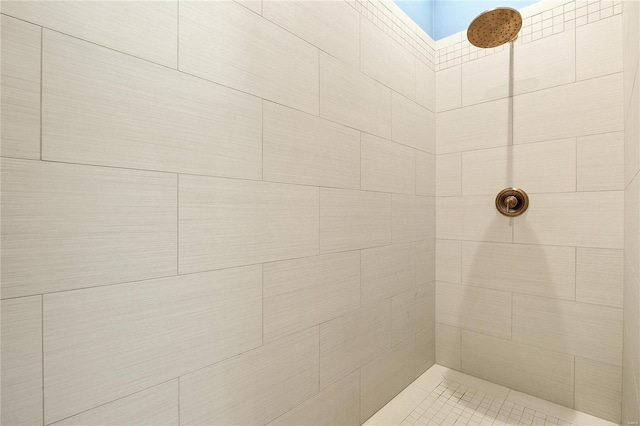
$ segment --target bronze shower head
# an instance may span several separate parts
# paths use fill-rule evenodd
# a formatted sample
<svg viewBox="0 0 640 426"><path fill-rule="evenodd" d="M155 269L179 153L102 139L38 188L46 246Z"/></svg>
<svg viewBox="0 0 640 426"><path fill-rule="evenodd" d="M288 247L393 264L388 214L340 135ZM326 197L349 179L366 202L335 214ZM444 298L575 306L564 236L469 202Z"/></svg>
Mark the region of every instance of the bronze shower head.
<svg viewBox="0 0 640 426"><path fill-rule="evenodd" d="M499 46L508 42L515 41L522 26L522 18L520 14L517 10L507 7L499 7L484 12L475 18L469 26L467 33L468 40L475 46L482 48L491 48Z"/></svg>

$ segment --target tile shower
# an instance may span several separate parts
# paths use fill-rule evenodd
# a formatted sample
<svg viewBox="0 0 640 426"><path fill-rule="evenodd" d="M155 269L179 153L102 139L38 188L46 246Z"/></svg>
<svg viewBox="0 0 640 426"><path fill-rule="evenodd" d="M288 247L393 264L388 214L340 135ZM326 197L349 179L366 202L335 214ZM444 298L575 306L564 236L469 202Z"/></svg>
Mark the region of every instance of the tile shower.
<svg viewBox="0 0 640 426"><path fill-rule="evenodd" d="M435 42L391 1L143 1L3 1L1 6L2 78L1 424L5 425L362 424L435 363L626 426L640 420L640 221L639 2L612 0L543 1L523 9L524 27L513 48L478 49L470 45L463 32ZM526 215L511 219L501 216L493 206L496 192L513 184L526 189L531 203ZM448 380L426 405L466 386Z"/></svg>

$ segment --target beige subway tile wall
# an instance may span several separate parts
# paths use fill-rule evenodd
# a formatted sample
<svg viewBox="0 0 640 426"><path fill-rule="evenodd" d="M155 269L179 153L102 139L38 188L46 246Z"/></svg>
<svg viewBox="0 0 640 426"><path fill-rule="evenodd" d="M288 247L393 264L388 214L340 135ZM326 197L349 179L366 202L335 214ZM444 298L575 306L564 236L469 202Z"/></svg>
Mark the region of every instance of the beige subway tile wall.
<svg viewBox="0 0 640 426"><path fill-rule="evenodd" d="M462 64L461 75L461 84L462 106L467 106L503 98L509 97L509 74L510 70L509 65L510 57L508 49L484 58Z"/></svg>
<svg viewBox="0 0 640 426"><path fill-rule="evenodd" d="M109 2L73 2L69 1L53 2L39 2L12 0L3 3L2 13L21 20L103 46L171 68L176 68L178 48L176 41L178 34L178 1L156 1L152 2L140 1L130 1L121 5Z"/></svg>
<svg viewBox="0 0 640 426"><path fill-rule="evenodd" d="M436 323L435 331L436 341L436 363L457 370L461 370L461 328L451 326L444 324Z"/></svg>
<svg viewBox="0 0 640 426"><path fill-rule="evenodd" d="M359 21L360 17L359 13L345 2L283 1L263 1L262 6L262 15L267 19L282 27L323 51L343 61L357 66L359 62ZM256 5L260 5L261 0L252 2Z"/></svg>
<svg viewBox="0 0 640 426"><path fill-rule="evenodd" d="M574 397L574 356L567 354L548 350L515 342L511 340L495 337L463 329L461 339L461 370L465 373L520 390L531 395L559 404L567 406L573 405Z"/></svg>
<svg viewBox="0 0 640 426"><path fill-rule="evenodd" d="M416 275L416 270L418 263L415 244L403 244L366 249L361 251L361 268L362 272L361 303L365 305L386 299L399 293L413 289L419 284Z"/></svg>
<svg viewBox="0 0 640 426"><path fill-rule="evenodd" d="M410 99L415 101L415 84L416 80L415 71L415 56L403 48L399 48L393 38L381 31L375 24L365 17L360 16L360 70L365 74L386 85L394 91L403 95Z"/></svg>
<svg viewBox="0 0 640 426"><path fill-rule="evenodd" d="M462 106L461 71L461 66L455 67L440 71L436 73L436 95L435 99L436 109L438 113L449 110L459 108Z"/></svg>
<svg viewBox="0 0 640 426"><path fill-rule="evenodd" d="M82 426L98 424L126 425L135 424L146 424L162 426L173 426L179 424L179 410L178 406L179 394L178 378L95 408L65 419L55 424L62 426Z"/></svg>
<svg viewBox="0 0 640 426"><path fill-rule="evenodd" d="M442 154L469 151L478 149L507 146L509 142L509 103L507 99L500 99L495 101L448 110L437 114L436 136L437 148L437 153Z"/></svg>
<svg viewBox="0 0 640 426"><path fill-rule="evenodd" d="M508 186L510 181L518 181L523 188L527 188L528 193L572 192L576 191L576 143L574 138L540 143L477 150L462 153L462 195L489 195L494 194L496 188ZM545 173L539 173L541 163L545 165Z"/></svg>
<svg viewBox="0 0 640 426"><path fill-rule="evenodd" d="M638 3L631 4L634 22L621 31L624 15L619 8L608 15L600 12L601 2L594 2L599 12L576 23L574 8L582 5L566 0L560 25L538 33L531 17L540 25L544 13L556 20L557 3L542 3L523 9L524 25L520 39L511 47L481 50L469 45L464 34L438 43L439 68L437 72L436 243L436 361L455 369L616 422L621 422L623 359L623 248L637 247L637 233L626 222L639 220L630 210L637 209L638 196L622 192L640 168L640 162L628 159L638 153L638 132L630 134L622 119L626 110L638 121L638 110L625 105L633 103L626 68L623 74L622 32L628 33L638 49ZM508 219L497 212L493 200L501 189L513 186L523 188L530 196L529 210L521 216ZM638 328L625 322L625 333L638 342ZM636 168L623 174L625 160ZM635 404L636 386L626 406ZM625 359L639 358L631 348ZM513 84L513 101L509 99L510 77ZM637 286L637 278L625 284Z"/></svg>
<svg viewBox="0 0 640 426"><path fill-rule="evenodd" d="M460 196L462 189L462 157L460 153L454 153L450 154L437 155L436 168L436 196Z"/></svg>
<svg viewBox="0 0 640 426"><path fill-rule="evenodd" d="M436 92L435 43L392 2L358 2L182 1L142 2L3 2L2 15L2 393L2 424L320 424L360 424L435 362L435 114Z"/></svg>
<svg viewBox="0 0 640 426"><path fill-rule="evenodd" d="M360 371L356 370L301 404L268 424L285 426L296 425L352 425L360 423Z"/></svg>
<svg viewBox="0 0 640 426"><path fill-rule="evenodd" d="M577 187L579 191L624 190L624 134L620 132L581 137L577 138Z"/></svg>
<svg viewBox="0 0 640 426"><path fill-rule="evenodd" d="M416 163L415 167L416 171L416 195L435 196L436 192L435 183L436 185L436 167L435 169L436 162L435 155L416 150Z"/></svg>
<svg viewBox="0 0 640 426"><path fill-rule="evenodd" d="M50 423L180 376L189 372L260 346L262 342L262 273L260 265L256 265L118 285L97 287L83 291L69 291L44 295L43 320L45 370L44 374L46 407L45 422ZM105 376L105 365L110 373Z"/></svg>
<svg viewBox="0 0 640 426"><path fill-rule="evenodd" d="M407 145L425 152L435 154L435 114L431 111L414 102L410 99L394 92L392 95L392 139L397 142Z"/></svg>
<svg viewBox="0 0 640 426"><path fill-rule="evenodd" d="M358 68L343 62L327 54L320 52L320 117L372 134L391 140L391 90L379 82L360 72Z"/></svg>
<svg viewBox="0 0 640 426"><path fill-rule="evenodd" d="M435 329L429 320L434 314L435 304L435 287L433 283L427 283L425 284L418 284L417 288L412 289L395 295L392 299L392 346L400 343L423 329L429 330L432 335Z"/></svg>
<svg viewBox="0 0 640 426"><path fill-rule="evenodd" d="M3 158L2 165L3 246L1 255L2 265L2 298L8 298L170 276L177 274L177 178L175 174L62 163Z"/></svg>
<svg viewBox="0 0 640 426"><path fill-rule="evenodd" d="M436 82L436 73L431 67L418 60L416 63L416 102L433 112L435 112Z"/></svg>
<svg viewBox="0 0 640 426"><path fill-rule="evenodd" d="M437 323L445 324L490 335L509 339L511 335L512 296L509 292L466 286L443 282L436 282L436 319Z"/></svg>
<svg viewBox="0 0 640 426"><path fill-rule="evenodd" d="M363 134L361 142L361 174L362 178L361 185L363 190L416 194L416 154L417 150L368 134ZM427 152L422 154L429 155Z"/></svg>
<svg viewBox="0 0 640 426"><path fill-rule="evenodd" d="M320 249L322 253L375 247L391 244L391 194L378 192L331 189L327 188L320 188Z"/></svg>
<svg viewBox="0 0 640 426"><path fill-rule="evenodd" d="M324 323L320 325L320 387L323 388L349 373L368 363L391 348L391 299L386 299Z"/></svg>
<svg viewBox="0 0 640 426"><path fill-rule="evenodd" d="M317 394L319 390L318 339L318 327L314 327L302 332L263 346L227 360L193 372L180 377L180 421L186 424L266 424L292 409L301 403Z"/></svg>
<svg viewBox="0 0 640 426"><path fill-rule="evenodd" d="M323 119L316 116L270 102L264 101L263 106L263 128L261 141L263 154L259 159L262 166L262 175L265 181L343 188L360 189L361 181L361 136L359 131Z"/></svg>
<svg viewBox="0 0 640 426"><path fill-rule="evenodd" d="M260 99L136 58L71 37L45 29L43 40L43 112L42 157L47 160L161 171L255 179L262 177L262 107ZM96 98L96 86L105 92Z"/></svg>
<svg viewBox="0 0 640 426"><path fill-rule="evenodd" d="M411 382L416 374L414 364L416 360L415 353L415 341L413 336L403 342L365 366L361 370L361 386L362 404L360 408L360 423L364 422L378 410L378 406L382 405L405 388L407 382Z"/></svg>
<svg viewBox="0 0 640 426"><path fill-rule="evenodd" d="M621 406L622 390L620 384L622 380L622 370L621 366L613 365L579 357L575 357L575 409L582 411L583 406L592 411L602 418L610 418L618 415L620 404Z"/></svg>
<svg viewBox="0 0 640 426"><path fill-rule="evenodd" d="M538 40L534 42L518 46L514 51L514 94L520 94L575 82L576 78L576 59L575 30L567 30L556 35ZM584 29L588 31L588 26Z"/></svg>
<svg viewBox="0 0 640 426"><path fill-rule="evenodd" d="M3 300L0 304L0 318L2 322L2 346L1 350L2 360L0 371L2 375L2 393L1 398L2 408L1 419L3 424L41 424L43 420L43 385L42 322L42 296L32 296L13 299Z"/></svg>
<svg viewBox="0 0 640 426"><path fill-rule="evenodd" d="M338 317L359 308L361 303L361 255L357 250L313 257L263 264L263 340L268 342Z"/></svg>
<svg viewBox="0 0 640 426"><path fill-rule="evenodd" d="M179 11L179 46L178 69L205 79L309 113L318 114L319 100L319 84L318 48L306 42L279 26L232 1L201 2L197 1L181 1Z"/></svg>
<svg viewBox="0 0 640 426"><path fill-rule="evenodd" d="M2 79L1 88L2 115L1 119L2 131L2 140L1 155L6 157L40 159L40 100L42 31L41 27L1 15L1 34L2 62L0 69Z"/></svg>
<svg viewBox="0 0 640 426"><path fill-rule="evenodd" d="M432 349L433 343L435 340L435 325L433 322L429 321L426 328L414 335L416 340L415 345L415 372L416 376L419 376L428 370L435 362L435 354ZM435 303L435 294L428 296L431 303Z"/></svg>
<svg viewBox="0 0 640 426"><path fill-rule="evenodd" d="M640 313L640 231L640 178L638 173L640 166L640 2L625 0L623 4L621 32L623 57L622 64L623 73L624 139L624 224L625 228L623 272L624 279L623 290L623 305L624 318L622 368L622 424L640 423ZM590 401L593 395L585 394L586 401ZM597 409L606 410L606 406L600 404ZM598 380L598 376L591 376Z"/></svg>

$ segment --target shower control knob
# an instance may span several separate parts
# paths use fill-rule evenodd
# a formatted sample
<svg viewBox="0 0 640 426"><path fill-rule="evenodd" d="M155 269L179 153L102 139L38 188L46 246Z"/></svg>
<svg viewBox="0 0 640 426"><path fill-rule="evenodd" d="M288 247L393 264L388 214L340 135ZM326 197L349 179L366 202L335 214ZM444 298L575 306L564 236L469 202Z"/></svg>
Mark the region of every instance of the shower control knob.
<svg viewBox="0 0 640 426"><path fill-rule="evenodd" d="M514 217L522 214L528 209L529 200L526 192L518 188L506 188L499 192L496 198L495 202L497 210L502 214L509 217Z"/></svg>

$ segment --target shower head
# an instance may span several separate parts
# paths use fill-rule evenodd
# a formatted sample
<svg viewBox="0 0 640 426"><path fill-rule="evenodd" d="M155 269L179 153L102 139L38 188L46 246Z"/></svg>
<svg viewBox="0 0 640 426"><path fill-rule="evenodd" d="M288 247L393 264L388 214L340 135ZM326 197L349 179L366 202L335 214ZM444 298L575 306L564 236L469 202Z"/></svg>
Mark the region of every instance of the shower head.
<svg viewBox="0 0 640 426"><path fill-rule="evenodd" d="M515 41L522 26L522 18L520 14L517 10L507 7L499 7L484 12L475 18L469 26L467 33L468 40L475 46L482 48L491 48L499 46L508 42Z"/></svg>

